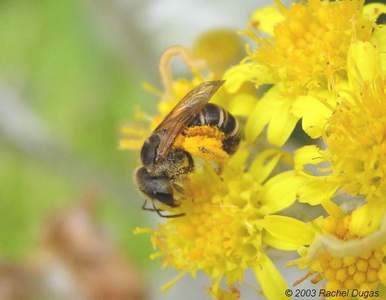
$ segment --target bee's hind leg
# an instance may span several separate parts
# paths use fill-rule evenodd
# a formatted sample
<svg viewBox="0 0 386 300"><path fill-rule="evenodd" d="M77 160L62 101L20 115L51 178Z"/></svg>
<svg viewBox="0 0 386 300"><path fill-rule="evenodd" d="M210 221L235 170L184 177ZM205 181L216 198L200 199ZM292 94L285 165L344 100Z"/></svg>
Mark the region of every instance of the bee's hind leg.
<svg viewBox="0 0 386 300"><path fill-rule="evenodd" d="M149 211L157 211L158 209L158 211L161 209L155 208L150 208L146 207L147 201L147 199L146 199L143 204L142 209L142 210Z"/></svg>

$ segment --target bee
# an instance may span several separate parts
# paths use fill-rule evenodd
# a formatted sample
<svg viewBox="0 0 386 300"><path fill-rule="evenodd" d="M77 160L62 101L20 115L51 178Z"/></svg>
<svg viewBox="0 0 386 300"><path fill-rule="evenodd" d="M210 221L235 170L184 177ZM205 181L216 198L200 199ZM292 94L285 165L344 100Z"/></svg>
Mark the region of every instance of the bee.
<svg viewBox="0 0 386 300"><path fill-rule="evenodd" d="M140 152L141 161L143 166L138 169L135 174L135 180L139 189L147 198L151 200L152 208L146 208L147 200L143 204L142 209L156 212L159 216L169 218L183 216L185 213L170 215L166 215L162 214L160 209L156 207L155 202L158 201L172 208L179 206L173 195L173 190L182 190L176 183L179 178L193 171L194 167L194 163L191 154L179 148L173 147L174 142L178 135L183 134L186 128L197 126L212 126L224 133L223 148L229 155L235 152L240 141L239 125L237 119L228 112L219 106L208 102L216 92L222 85L225 82L220 80L204 82L190 91L172 110L163 120L144 143Z"/></svg>

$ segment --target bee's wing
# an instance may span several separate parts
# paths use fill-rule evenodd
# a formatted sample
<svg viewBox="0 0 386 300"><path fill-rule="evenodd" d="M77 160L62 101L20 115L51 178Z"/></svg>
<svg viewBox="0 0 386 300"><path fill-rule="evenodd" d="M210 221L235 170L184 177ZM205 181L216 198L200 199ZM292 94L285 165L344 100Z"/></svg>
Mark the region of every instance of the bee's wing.
<svg viewBox="0 0 386 300"><path fill-rule="evenodd" d="M223 83L225 81L219 80L217 81L211 81L203 82L188 93L171 111L154 131L160 136L161 140L160 144L157 150L157 160L165 158L175 139L204 107L210 99Z"/></svg>

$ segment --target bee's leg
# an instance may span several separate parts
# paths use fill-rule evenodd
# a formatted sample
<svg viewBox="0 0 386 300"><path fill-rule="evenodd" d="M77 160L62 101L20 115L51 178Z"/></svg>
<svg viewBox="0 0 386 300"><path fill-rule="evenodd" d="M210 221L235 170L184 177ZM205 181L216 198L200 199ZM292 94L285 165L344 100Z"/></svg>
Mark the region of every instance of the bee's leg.
<svg viewBox="0 0 386 300"><path fill-rule="evenodd" d="M160 209L156 208L150 208L146 207L147 201L147 200L146 198L142 207L142 210L149 211L160 211Z"/></svg>
<svg viewBox="0 0 386 300"><path fill-rule="evenodd" d="M153 206L153 211L156 211L159 216L165 218L171 218L180 217L185 215L185 213L176 214L172 215L165 215L161 214L161 210L158 208L156 206L154 202L155 201L151 201Z"/></svg>
<svg viewBox="0 0 386 300"><path fill-rule="evenodd" d="M187 152L188 165L189 171L187 172L192 172L194 169L194 162L192 156L188 153Z"/></svg>
<svg viewBox="0 0 386 300"><path fill-rule="evenodd" d="M172 163L173 161L177 166L176 171L169 177L172 179L177 179L179 176L184 175L190 173L194 170L194 162L192 157L191 154L183 150L179 149L177 149L172 153L173 155L171 159Z"/></svg>

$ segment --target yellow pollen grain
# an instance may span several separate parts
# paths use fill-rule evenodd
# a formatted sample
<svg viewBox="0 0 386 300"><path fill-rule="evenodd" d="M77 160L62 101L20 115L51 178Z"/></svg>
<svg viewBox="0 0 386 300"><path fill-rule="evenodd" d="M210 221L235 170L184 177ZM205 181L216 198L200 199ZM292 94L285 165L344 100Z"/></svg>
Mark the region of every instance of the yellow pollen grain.
<svg viewBox="0 0 386 300"><path fill-rule="evenodd" d="M356 284L354 280L350 278L351 279L347 279L344 283L344 287L348 289L352 289L356 287Z"/></svg>
<svg viewBox="0 0 386 300"><path fill-rule="evenodd" d="M373 257L369 260L369 264L371 268L376 269L378 270L381 266L381 264L378 259L377 259Z"/></svg>
<svg viewBox="0 0 386 300"><path fill-rule="evenodd" d="M321 256L319 260L321 265L323 269L328 269L329 265L329 258L326 256Z"/></svg>
<svg viewBox="0 0 386 300"><path fill-rule="evenodd" d="M367 281L370 282L376 282L378 279L378 275L377 271L370 269L369 271L368 269L367 276Z"/></svg>
<svg viewBox="0 0 386 300"><path fill-rule="evenodd" d="M366 277L365 273L361 272L356 272L353 277L353 279L355 282L355 283L359 285L365 282L366 281Z"/></svg>
<svg viewBox="0 0 386 300"><path fill-rule="evenodd" d="M330 268L337 269L338 269L342 267L342 260L338 258L335 258L331 259L331 260L329 264L332 267Z"/></svg>
<svg viewBox="0 0 386 300"><path fill-rule="evenodd" d="M347 270L345 269L339 269L336 274L336 279L341 282L343 282L347 279L348 275Z"/></svg>
<svg viewBox="0 0 386 300"><path fill-rule="evenodd" d="M384 256L385 256L381 250L376 250L374 253L374 257L379 260L382 260Z"/></svg>
<svg viewBox="0 0 386 300"><path fill-rule="evenodd" d="M336 271L332 269L327 269L324 274L327 279L330 280L334 280L336 276Z"/></svg>
<svg viewBox="0 0 386 300"><path fill-rule="evenodd" d="M348 257L344 257L343 260L343 264L344 266L348 266L352 265L356 262L356 258L351 256L346 256Z"/></svg>
<svg viewBox="0 0 386 300"><path fill-rule="evenodd" d="M356 270L356 266L352 265L350 266L349 266L348 270L348 274L351 275L355 274Z"/></svg>
<svg viewBox="0 0 386 300"><path fill-rule="evenodd" d="M358 270L362 272L366 272L368 268L368 262L366 260L360 259L356 264Z"/></svg>
<svg viewBox="0 0 386 300"><path fill-rule="evenodd" d="M379 278L382 283L382 284L386 285L386 265L383 265L381 269L378 273Z"/></svg>

